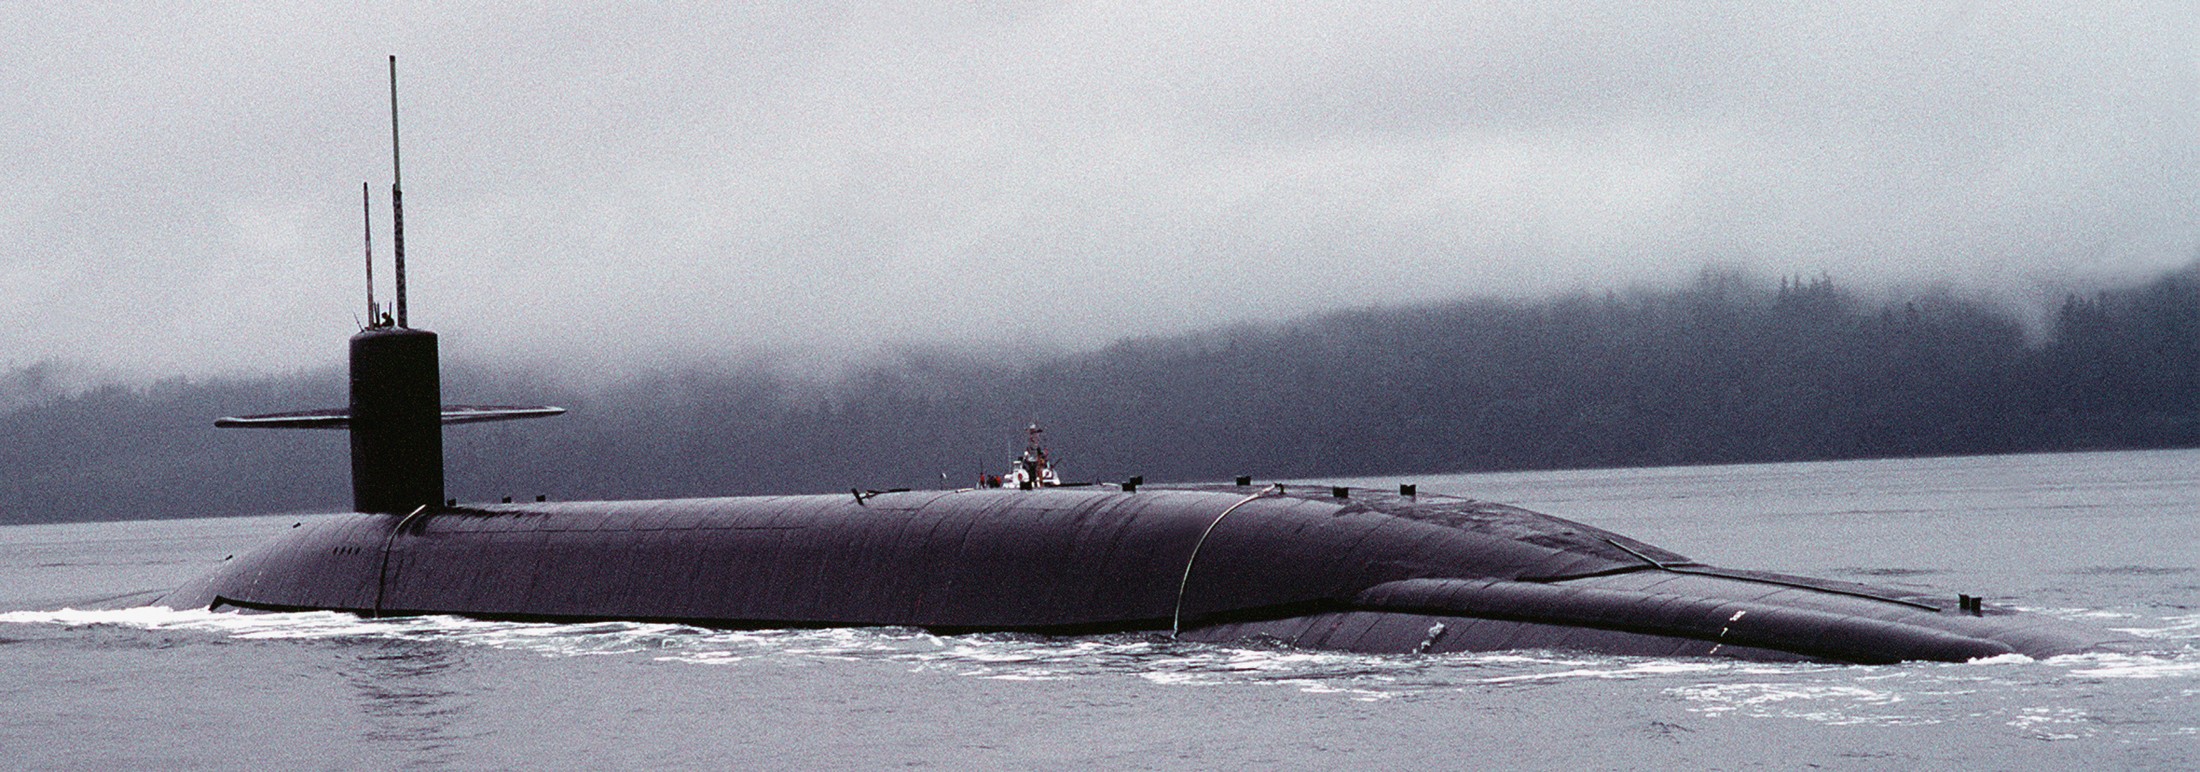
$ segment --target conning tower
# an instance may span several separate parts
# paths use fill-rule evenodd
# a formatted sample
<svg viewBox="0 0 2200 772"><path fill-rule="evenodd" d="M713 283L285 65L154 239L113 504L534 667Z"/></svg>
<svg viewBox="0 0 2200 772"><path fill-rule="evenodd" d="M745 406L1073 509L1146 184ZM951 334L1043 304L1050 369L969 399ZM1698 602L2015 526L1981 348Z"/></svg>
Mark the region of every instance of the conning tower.
<svg viewBox="0 0 2200 772"><path fill-rule="evenodd" d="M349 339L350 445L354 509L361 512L408 513L419 507L438 505L445 500L441 421L442 416L437 335L429 331L399 327L383 327L364 330Z"/></svg>
<svg viewBox="0 0 2200 772"><path fill-rule="evenodd" d="M441 403L438 340L433 332L409 327L407 316L395 57L390 57L393 176L392 209L394 245L395 317L374 301L371 238L371 193L363 207L367 220L366 259L368 322L349 342L349 406L345 408L220 418L216 427L349 429L354 511L405 515L445 504L442 425L553 416L564 413L562 408L546 406L446 406Z"/></svg>

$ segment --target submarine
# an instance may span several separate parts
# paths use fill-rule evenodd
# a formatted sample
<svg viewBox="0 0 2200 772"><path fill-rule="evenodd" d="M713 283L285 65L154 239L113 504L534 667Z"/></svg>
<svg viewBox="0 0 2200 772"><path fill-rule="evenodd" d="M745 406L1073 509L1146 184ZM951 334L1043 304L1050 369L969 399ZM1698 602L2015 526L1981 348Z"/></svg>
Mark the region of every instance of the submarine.
<svg viewBox="0 0 2200 772"><path fill-rule="evenodd" d="M1235 481L1200 485L1059 485L1035 439L1010 476L968 488L690 499L463 504L444 496L442 438L445 425L558 416L559 407L442 405L436 334L408 326L404 296L401 191L394 174L391 190L397 259L395 316L374 303L370 235L368 323L349 339L349 407L221 418L217 427L342 430L349 432L354 511L305 520L153 602L173 608L274 612L330 610L370 617L442 614L502 620L557 622L621 620L732 628L895 626L949 633L1009 631L1062 635L1140 633L1204 643L1266 642L1311 649L1398 654L1547 649L1621 655L1856 663L1971 660L2010 654L2043 657L2094 650L2121 640L2106 631L1960 596L1714 566L1592 526L1503 504L1417 491ZM395 61L392 57L392 146L396 145Z"/></svg>

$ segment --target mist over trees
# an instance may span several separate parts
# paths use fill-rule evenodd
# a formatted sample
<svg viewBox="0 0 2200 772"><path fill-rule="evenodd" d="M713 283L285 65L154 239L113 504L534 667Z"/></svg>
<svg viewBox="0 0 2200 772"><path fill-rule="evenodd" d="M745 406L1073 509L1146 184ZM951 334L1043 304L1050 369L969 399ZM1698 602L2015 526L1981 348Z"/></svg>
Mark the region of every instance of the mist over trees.
<svg viewBox="0 0 2200 772"><path fill-rule="evenodd" d="M447 365L443 392L450 403L555 403L572 408L567 417L447 430L448 495L474 501L545 494L560 499L796 493L969 484L980 471L1002 472L1028 421L1039 420L1069 479L1202 480L1245 474L1273 478L2190 446L2200 439L2200 265L2136 286L2067 299L2036 342L2010 312L1942 292L1873 305L1825 277L1768 281L1714 269L1683 289L1582 295L1537 302L1481 300L1335 313L1289 322L1135 340L1015 367L986 362L980 354L908 353L821 384L756 367L659 372L584 392L551 387L545 379ZM214 416L343 405L343 374L332 368L309 376L107 387L71 394L53 394L33 368L0 374L0 523L343 510L349 503L347 445L343 432L213 430Z"/></svg>

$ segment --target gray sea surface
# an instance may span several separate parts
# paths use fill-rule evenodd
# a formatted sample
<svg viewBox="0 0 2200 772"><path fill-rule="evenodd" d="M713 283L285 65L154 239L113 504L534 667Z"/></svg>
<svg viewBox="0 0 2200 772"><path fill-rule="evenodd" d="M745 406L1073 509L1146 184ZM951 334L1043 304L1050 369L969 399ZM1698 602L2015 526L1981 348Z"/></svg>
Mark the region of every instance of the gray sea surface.
<svg viewBox="0 0 2200 772"><path fill-rule="evenodd" d="M1785 665L1532 651L1431 656L1380 656L1171 642L1166 636L936 635L898 628L726 631L657 624L524 624L441 617L371 620L330 613L243 615L145 606L158 593L287 529L299 516L0 527L0 767L25 768L741 767L746 768L1329 768L1346 765L1424 768L2200 769L2200 451L2153 451L1377 478L1335 481L1375 487L1415 481L1424 490L1510 503L1617 531L1707 562L1988 597L1989 601L2129 632L2145 643L2134 653L1875 666Z"/></svg>

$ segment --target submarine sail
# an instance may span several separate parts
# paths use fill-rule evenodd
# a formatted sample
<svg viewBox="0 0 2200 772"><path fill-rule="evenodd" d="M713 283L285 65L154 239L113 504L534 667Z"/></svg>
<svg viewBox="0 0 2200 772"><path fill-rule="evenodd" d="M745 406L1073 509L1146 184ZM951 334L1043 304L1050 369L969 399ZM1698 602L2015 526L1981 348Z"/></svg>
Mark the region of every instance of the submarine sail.
<svg viewBox="0 0 2200 772"><path fill-rule="evenodd" d="M382 312L374 301L371 208L367 209L366 260L368 322L349 342L349 406L345 408L224 417L214 422L218 428L303 428L349 430L354 510L360 512L405 514L445 504L441 425L556 416L565 410L551 406L445 406L441 404L438 337L432 332L408 327L401 190L399 179L396 60L390 57L395 317Z"/></svg>

